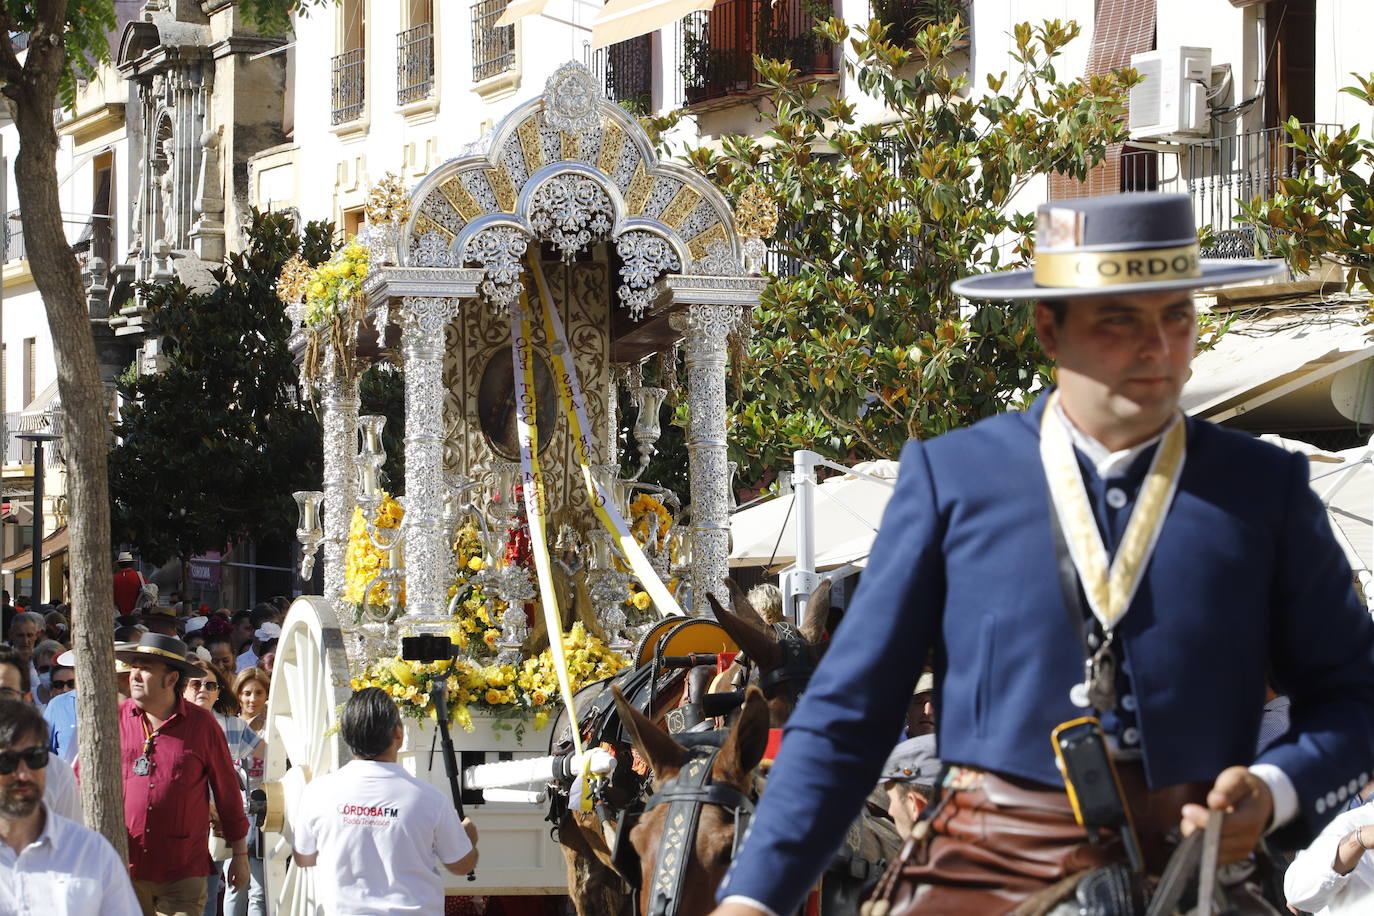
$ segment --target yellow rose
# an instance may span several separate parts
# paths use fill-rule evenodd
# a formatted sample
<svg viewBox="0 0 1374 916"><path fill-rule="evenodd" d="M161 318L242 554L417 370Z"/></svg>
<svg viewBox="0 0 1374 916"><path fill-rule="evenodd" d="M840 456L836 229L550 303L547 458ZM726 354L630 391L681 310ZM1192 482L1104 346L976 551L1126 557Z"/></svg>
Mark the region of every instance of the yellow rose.
<svg viewBox="0 0 1374 916"><path fill-rule="evenodd" d="M501 692L493 688L489 688L486 692L485 697L486 702L490 705L499 705L502 701L502 697Z"/></svg>
<svg viewBox="0 0 1374 916"><path fill-rule="evenodd" d="M467 568L472 571L475 572L481 571L485 566L483 559L479 556L472 556L467 563Z"/></svg>
<svg viewBox="0 0 1374 916"><path fill-rule="evenodd" d="M531 696L532 702L536 705L543 705L548 701L548 697L543 691L534 691Z"/></svg>
<svg viewBox="0 0 1374 916"><path fill-rule="evenodd" d="M494 647L500 635L500 631L495 629L487 629L483 635L483 642L489 647Z"/></svg>
<svg viewBox="0 0 1374 916"><path fill-rule="evenodd" d="M647 592L635 592L632 601L633 606L639 610L643 611L649 609L652 603L652 600Z"/></svg>

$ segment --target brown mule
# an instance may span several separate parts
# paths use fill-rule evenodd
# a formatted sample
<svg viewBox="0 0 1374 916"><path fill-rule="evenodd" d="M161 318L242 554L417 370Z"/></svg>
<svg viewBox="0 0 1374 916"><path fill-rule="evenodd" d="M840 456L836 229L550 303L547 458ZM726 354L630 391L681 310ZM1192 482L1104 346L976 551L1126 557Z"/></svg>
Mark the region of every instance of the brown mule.
<svg viewBox="0 0 1374 916"><path fill-rule="evenodd" d="M640 860L639 913L643 916L698 916L714 909L714 893L725 874L744 829L743 819L752 812L756 769L766 749L769 728L767 703L758 687L748 688L741 712L722 741L718 733L682 733L675 738L629 704L616 690L616 706L638 752L652 766L652 798L627 836ZM700 743L685 745L676 739L702 739Z"/></svg>

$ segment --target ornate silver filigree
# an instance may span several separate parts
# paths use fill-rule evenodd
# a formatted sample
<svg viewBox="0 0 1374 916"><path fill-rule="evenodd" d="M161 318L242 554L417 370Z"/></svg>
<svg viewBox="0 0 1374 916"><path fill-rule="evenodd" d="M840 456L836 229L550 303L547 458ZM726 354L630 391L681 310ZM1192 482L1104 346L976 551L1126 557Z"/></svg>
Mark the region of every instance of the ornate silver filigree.
<svg viewBox="0 0 1374 916"><path fill-rule="evenodd" d="M717 241L708 245L706 255L690 263L684 273L694 276L745 276L745 268L741 259L735 255L730 245L724 241Z"/></svg>
<svg viewBox="0 0 1374 916"><path fill-rule="evenodd" d="M729 336L738 329L745 313L740 306L694 304L670 317L671 326L685 336L688 402L690 419L687 440L692 506L691 512L694 554L692 573L693 615L708 615L707 592L723 600L729 543L729 473L726 444L726 376Z"/></svg>
<svg viewBox="0 0 1374 916"><path fill-rule="evenodd" d="M420 236L418 242L410 258L411 264L416 267L437 268L453 267L453 256L449 249L448 242L443 235L437 232L431 231Z"/></svg>
<svg viewBox="0 0 1374 916"><path fill-rule="evenodd" d="M331 376L322 385L323 481L324 501L324 597L335 604L336 611L342 613L341 603L344 587L344 560L354 504L354 464L357 436L357 421L360 404L356 380L341 380Z"/></svg>
<svg viewBox="0 0 1374 916"><path fill-rule="evenodd" d="M445 391L442 379L445 328L460 311L461 299L446 297L406 297L402 300L406 419L405 436L405 528L404 553L406 580L406 616L416 621L435 620L444 616L453 555L447 542L441 508L447 491L443 475L443 406Z"/></svg>
<svg viewBox="0 0 1374 916"><path fill-rule="evenodd" d="M509 226L498 226L477 233L466 244L463 255L464 263L477 263L485 269L486 274L479 289L497 313L507 313L522 291L522 260L529 242L524 234Z"/></svg>
<svg viewBox="0 0 1374 916"><path fill-rule="evenodd" d="M541 183L535 190L531 200L529 217L531 225L540 237L551 242L560 249L564 262L571 262L580 250L590 244L605 239L612 228L613 208L608 194L597 182L583 175L556 175Z"/></svg>
<svg viewBox="0 0 1374 916"><path fill-rule="evenodd" d="M544 97L544 120L550 126L571 135L577 135L596 127L599 122L598 106L601 96L597 82L588 69L580 63L570 62L558 68L546 82Z"/></svg>
<svg viewBox="0 0 1374 916"><path fill-rule="evenodd" d="M618 290L618 295L623 306L629 309L632 318L637 322L651 303L650 288L664 272L680 270L680 261L672 246L658 236L643 230L624 232L617 240L617 250L623 262L620 272L623 281Z"/></svg>

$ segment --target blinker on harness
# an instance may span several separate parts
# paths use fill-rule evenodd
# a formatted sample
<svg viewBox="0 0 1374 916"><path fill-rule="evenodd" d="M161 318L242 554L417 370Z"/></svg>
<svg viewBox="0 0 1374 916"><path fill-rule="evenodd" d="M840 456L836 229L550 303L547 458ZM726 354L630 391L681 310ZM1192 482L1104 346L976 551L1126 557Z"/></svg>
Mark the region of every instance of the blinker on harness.
<svg viewBox="0 0 1374 916"><path fill-rule="evenodd" d="M754 800L734 786L711 780L712 766L721 749L715 744L722 739L717 736L714 742L689 747L687 759L676 777L666 782L645 803L644 812L664 803L669 806L658 848L654 870L647 891L650 895L647 916L674 916L682 898L690 858L702 809L705 805L716 805L732 811L735 818L731 854L733 859L744 836L755 805ZM614 857L628 883L640 893L638 856L632 858L624 851L629 848L627 818L622 818Z"/></svg>
<svg viewBox="0 0 1374 916"><path fill-rule="evenodd" d="M816 667L810 646L798 628L791 623L782 622L771 625L783 656L782 664L774 670L760 674L758 682L760 688L766 692L779 685L789 685L794 699L801 695Z"/></svg>

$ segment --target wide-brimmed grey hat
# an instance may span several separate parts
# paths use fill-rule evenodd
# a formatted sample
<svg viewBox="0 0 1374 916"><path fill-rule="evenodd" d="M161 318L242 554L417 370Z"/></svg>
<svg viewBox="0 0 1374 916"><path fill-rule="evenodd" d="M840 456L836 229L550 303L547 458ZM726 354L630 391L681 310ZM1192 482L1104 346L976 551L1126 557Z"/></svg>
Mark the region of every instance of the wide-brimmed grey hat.
<svg viewBox="0 0 1374 916"><path fill-rule="evenodd" d="M951 288L956 294L972 299L1009 300L1069 299L1110 294L1163 292L1214 287L1271 277L1285 269L1283 261L1201 259L1191 198L1184 194L1127 193L1047 203L1038 208L1034 267L972 276L955 281Z"/></svg>

